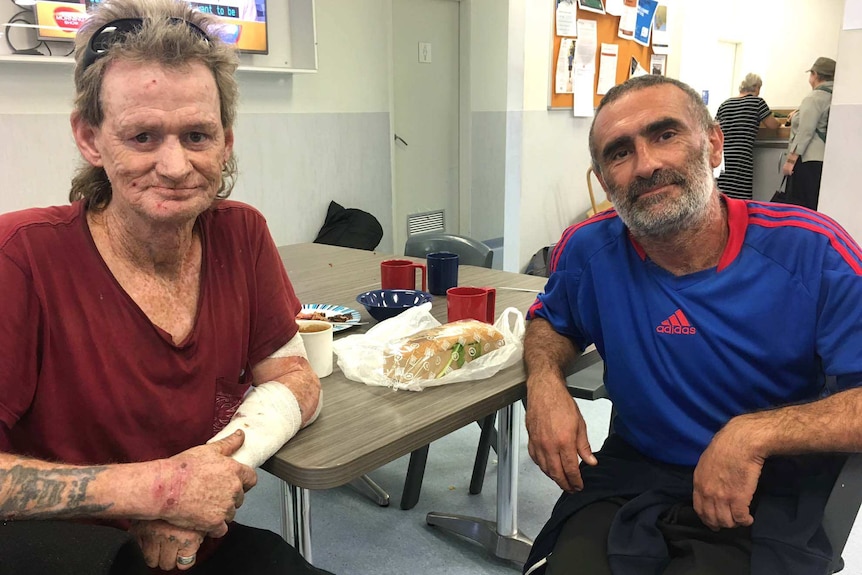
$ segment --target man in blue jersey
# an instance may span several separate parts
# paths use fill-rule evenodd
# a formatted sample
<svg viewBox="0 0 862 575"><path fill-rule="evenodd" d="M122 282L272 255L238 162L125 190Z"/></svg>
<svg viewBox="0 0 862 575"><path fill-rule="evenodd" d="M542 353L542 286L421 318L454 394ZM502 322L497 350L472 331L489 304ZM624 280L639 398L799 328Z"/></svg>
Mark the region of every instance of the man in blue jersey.
<svg viewBox="0 0 862 575"><path fill-rule="evenodd" d="M528 396L526 420L531 457L564 491L534 546L524 572L631 575L648 573L753 574L828 573L833 554L821 526L823 507L846 452L862 452L862 251L840 226L826 216L803 208L730 199L719 193L711 172L721 159L723 136L697 93L681 82L660 76L643 76L609 90L596 112L589 138L593 167L615 208L567 229L551 254L549 282L532 307L525 342ZM599 452L592 453L583 418L565 388L565 366L592 343L605 361L607 390L617 412L613 432Z"/></svg>

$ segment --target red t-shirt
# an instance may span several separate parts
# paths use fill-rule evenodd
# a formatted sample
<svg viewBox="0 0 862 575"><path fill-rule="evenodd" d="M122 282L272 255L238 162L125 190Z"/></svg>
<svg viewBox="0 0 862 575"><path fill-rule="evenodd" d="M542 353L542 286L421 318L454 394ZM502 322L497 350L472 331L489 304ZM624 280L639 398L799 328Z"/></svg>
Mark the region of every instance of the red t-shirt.
<svg viewBox="0 0 862 575"><path fill-rule="evenodd" d="M247 205L221 200L197 219L202 241L202 264L198 313L192 333L179 345L152 323L113 277L97 250L89 232L82 204L25 210L0 216L0 409L0 450L73 464L96 464L147 461L170 456L205 442L229 420L251 383L251 368L286 343L296 334L295 316L300 306L261 214Z"/></svg>

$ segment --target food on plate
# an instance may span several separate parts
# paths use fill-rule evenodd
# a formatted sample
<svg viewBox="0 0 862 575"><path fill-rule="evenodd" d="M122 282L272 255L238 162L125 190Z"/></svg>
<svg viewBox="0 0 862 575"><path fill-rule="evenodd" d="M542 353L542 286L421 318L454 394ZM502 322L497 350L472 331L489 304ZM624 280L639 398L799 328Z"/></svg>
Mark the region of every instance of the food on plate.
<svg viewBox="0 0 862 575"><path fill-rule="evenodd" d="M503 334L491 325L475 320L461 320L425 330L393 342L384 353L384 372L387 377L396 382L404 382L420 379L437 379L473 360L492 352L506 345Z"/></svg>
<svg viewBox="0 0 862 575"><path fill-rule="evenodd" d="M349 314L334 314L328 315L324 312L319 310L303 310L298 314L296 315L296 319L305 320L312 320L327 321L333 323L346 323L351 322L355 319Z"/></svg>

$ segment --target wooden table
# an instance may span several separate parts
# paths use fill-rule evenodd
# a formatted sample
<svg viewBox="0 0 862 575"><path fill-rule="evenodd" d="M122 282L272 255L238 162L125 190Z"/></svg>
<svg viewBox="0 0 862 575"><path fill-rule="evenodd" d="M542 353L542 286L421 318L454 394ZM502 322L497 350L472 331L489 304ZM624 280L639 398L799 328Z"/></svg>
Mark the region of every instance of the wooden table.
<svg viewBox="0 0 862 575"><path fill-rule="evenodd" d="M337 487L492 413L499 412L497 522L432 513L428 517L429 524L440 526L477 540L499 557L524 563L531 541L517 532L517 469L520 423L520 400L525 394L525 371L520 363L482 382L453 384L418 392L398 391L347 380L338 368L322 381L324 406L317 422L300 432L263 466L289 485L282 489L287 502L283 524L285 535L291 533L296 546L305 557L311 559L309 490ZM394 256L317 244L300 244L278 248L287 271L301 302L343 305L361 311L362 321L375 322L355 299L359 293L380 287L379 263ZM525 312L543 286L545 278L462 265L459 270L459 285L497 287L496 313L513 306ZM435 296L431 313L442 322L446 321L446 297ZM363 332L369 325L344 330L335 337Z"/></svg>

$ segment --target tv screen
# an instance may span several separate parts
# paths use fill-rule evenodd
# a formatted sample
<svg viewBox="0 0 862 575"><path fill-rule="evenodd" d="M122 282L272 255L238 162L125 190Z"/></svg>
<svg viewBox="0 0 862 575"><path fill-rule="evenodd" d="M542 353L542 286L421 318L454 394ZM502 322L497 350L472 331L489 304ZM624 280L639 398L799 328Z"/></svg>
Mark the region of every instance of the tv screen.
<svg viewBox="0 0 862 575"><path fill-rule="evenodd" d="M268 54L267 31L266 0L216 0L205 2L194 0L185 0L192 6L199 10L216 16L220 21L219 29L214 32L220 36L223 41L236 46L242 53ZM27 3L33 6L37 26L37 39L44 41L72 41L77 31L88 17L88 11L105 0L36 0Z"/></svg>

